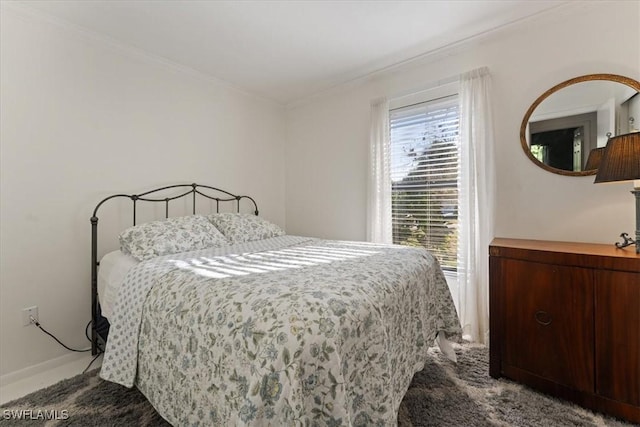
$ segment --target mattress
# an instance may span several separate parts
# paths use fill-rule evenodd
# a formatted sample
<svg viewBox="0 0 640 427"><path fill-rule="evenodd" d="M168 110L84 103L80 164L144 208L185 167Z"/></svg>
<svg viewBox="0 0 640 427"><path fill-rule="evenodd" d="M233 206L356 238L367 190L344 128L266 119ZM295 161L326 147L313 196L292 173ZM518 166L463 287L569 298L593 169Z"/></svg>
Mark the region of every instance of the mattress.
<svg viewBox="0 0 640 427"><path fill-rule="evenodd" d="M123 283L126 276L130 269L140 262L118 250L107 253L101 260L98 271L97 280L98 296L101 308L102 315L108 319L111 317L114 305L118 296L118 292Z"/></svg>

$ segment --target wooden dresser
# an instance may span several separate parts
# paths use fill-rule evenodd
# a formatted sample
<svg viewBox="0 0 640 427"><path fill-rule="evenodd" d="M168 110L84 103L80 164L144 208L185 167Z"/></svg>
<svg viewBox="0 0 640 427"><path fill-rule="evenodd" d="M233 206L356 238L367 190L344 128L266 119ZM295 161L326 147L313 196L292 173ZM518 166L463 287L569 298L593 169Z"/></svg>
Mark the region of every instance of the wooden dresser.
<svg viewBox="0 0 640 427"><path fill-rule="evenodd" d="M528 385L546 393L572 401L583 406L640 424L640 255L635 255L635 248L618 249L613 245L555 242L496 238L490 246L490 376L497 378L503 376Z"/></svg>

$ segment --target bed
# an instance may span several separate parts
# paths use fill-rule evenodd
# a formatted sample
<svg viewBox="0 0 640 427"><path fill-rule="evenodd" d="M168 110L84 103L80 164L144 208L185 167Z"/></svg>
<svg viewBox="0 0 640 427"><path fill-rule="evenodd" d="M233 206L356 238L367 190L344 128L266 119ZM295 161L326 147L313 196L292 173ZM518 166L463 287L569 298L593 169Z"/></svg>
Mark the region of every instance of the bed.
<svg viewBox="0 0 640 427"><path fill-rule="evenodd" d="M443 273L435 258L422 248L331 240L287 235L278 227L259 217L256 201L208 186L190 184L165 187L136 195L117 194L99 203L92 217L92 346L96 352L106 346L100 377L129 387L136 386L167 421L174 425L396 425L399 405L415 372L423 369L427 350L437 338L441 343L460 336L460 326ZM97 242L98 210L106 201L123 197L133 201L134 225L120 234L120 251L110 252L99 265ZM136 207L141 201L166 204L166 220L136 225ZM168 203L183 197L194 199L190 214L170 219ZM213 213L197 213L196 200L204 196ZM155 197L155 193L177 190L176 196ZM221 205L233 202L233 212L222 212ZM241 203L249 204L250 214L241 212ZM101 301L109 304L105 321ZM221 192L222 196L211 195L208 191Z"/></svg>

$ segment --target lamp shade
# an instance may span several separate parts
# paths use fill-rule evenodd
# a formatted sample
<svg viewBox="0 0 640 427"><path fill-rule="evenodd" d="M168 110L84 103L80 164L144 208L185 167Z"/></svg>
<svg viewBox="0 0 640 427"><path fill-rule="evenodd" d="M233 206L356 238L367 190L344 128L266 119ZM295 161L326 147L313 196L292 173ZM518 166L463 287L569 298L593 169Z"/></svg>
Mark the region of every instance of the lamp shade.
<svg viewBox="0 0 640 427"><path fill-rule="evenodd" d="M617 136L610 138L604 151L595 179L595 183L618 181L636 180L640 180L640 132L636 132Z"/></svg>
<svg viewBox="0 0 640 427"><path fill-rule="evenodd" d="M605 147L598 147L600 148L595 148L590 151L584 170L593 170L598 169L601 162Z"/></svg>

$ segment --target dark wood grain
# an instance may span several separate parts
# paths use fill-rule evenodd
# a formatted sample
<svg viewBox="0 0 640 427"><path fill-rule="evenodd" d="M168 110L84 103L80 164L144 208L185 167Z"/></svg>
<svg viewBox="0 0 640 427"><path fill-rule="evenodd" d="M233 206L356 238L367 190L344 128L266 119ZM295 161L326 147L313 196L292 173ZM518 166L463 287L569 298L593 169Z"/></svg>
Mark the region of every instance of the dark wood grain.
<svg viewBox="0 0 640 427"><path fill-rule="evenodd" d="M638 274L606 271L597 271L596 276L596 320L595 327L596 345L595 349L598 369L596 373L596 389L598 394L634 405L640 406L640 278Z"/></svg>
<svg viewBox="0 0 640 427"><path fill-rule="evenodd" d="M490 374L494 377L504 376L555 396L570 400L588 408L614 415L635 423L640 423L640 256L632 249L618 249L611 245L514 239L495 239L489 248L490 300Z"/></svg>
<svg viewBox="0 0 640 427"><path fill-rule="evenodd" d="M504 295L505 340L508 344L503 349L504 363L521 368L560 384L568 385L582 391L594 392L593 315L593 286L590 269L575 268L507 259L503 261Z"/></svg>
<svg viewBox="0 0 640 427"><path fill-rule="evenodd" d="M490 252L496 256L551 264L631 272L640 273L640 255L636 254L634 247L619 249L613 245L582 243L496 238L490 246Z"/></svg>
<svg viewBox="0 0 640 427"><path fill-rule="evenodd" d="M504 342L503 331L504 308L503 287L505 281L493 279L491 282L489 293L490 326L489 345L490 358L489 363L489 371L491 377L498 378L501 376L502 368L502 343ZM496 257L491 256L489 260L489 271L490 278L498 278L503 277L502 268L503 263L501 259Z"/></svg>

